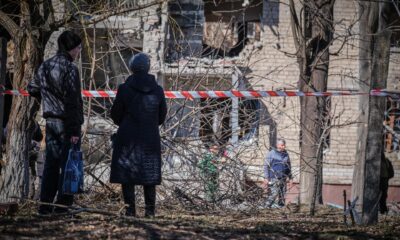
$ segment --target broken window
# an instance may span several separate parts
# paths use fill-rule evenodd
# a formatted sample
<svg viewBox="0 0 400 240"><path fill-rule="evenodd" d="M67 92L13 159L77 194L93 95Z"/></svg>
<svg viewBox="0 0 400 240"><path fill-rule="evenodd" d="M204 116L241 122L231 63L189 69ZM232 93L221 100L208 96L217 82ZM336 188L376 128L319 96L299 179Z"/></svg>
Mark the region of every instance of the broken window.
<svg viewBox="0 0 400 240"><path fill-rule="evenodd" d="M400 133L400 99L397 99L387 98L387 104L385 114L385 129L386 127L385 136L385 148L387 152L399 151L400 149L400 137L399 139Z"/></svg>
<svg viewBox="0 0 400 240"><path fill-rule="evenodd" d="M201 109L200 122L199 134L201 141L207 145L212 145L217 143L221 145L228 143L232 133L230 125L231 113L231 99L202 99L200 105Z"/></svg>
<svg viewBox="0 0 400 240"><path fill-rule="evenodd" d="M260 121L260 113L261 109L260 104L260 100L256 99L241 99L239 103L239 128L240 126L239 140L249 140L253 138L257 138L258 137L258 133Z"/></svg>
<svg viewBox="0 0 400 240"><path fill-rule="evenodd" d="M232 120L232 99L205 99L201 101L200 127L199 132L201 140L208 145L218 143L219 145L223 145L227 144L232 136L232 128L231 124ZM258 99L240 99L239 103L238 116L239 130L238 134L239 140L246 141L258 137L259 124L260 120L260 103Z"/></svg>
<svg viewBox="0 0 400 240"><path fill-rule="evenodd" d="M202 50L202 36L204 17L203 1L197 0L184 2L178 1L168 1L168 25L166 37L166 45L165 58L166 62L173 62L179 59L187 57L199 57Z"/></svg>
<svg viewBox="0 0 400 240"><path fill-rule="evenodd" d="M199 139L206 145L210 145L215 144L224 145L228 143L232 136L232 100L229 98L207 98L205 99L195 99L191 100L185 99L168 99L170 108L167 121L165 125L174 138L188 138ZM238 134L239 140L249 140L258 136L258 132L260 115L260 103L258 99L240 99L238 107L238 118L239 130ZM188 90L192 89L201 90L208 90L212 89L225 90L231 89L231 79L217 78L207 78L201 79L189 78L187 82L183 77L176 79L167 77L165 83L165 90Z"/></svg>
<svg viewBox="0 0 400 240"><path fill-rule="evenodd" d="M384 147L387 152L400 152L400 99L396 98L387 97L385 113L385 124ZM400 57L400 33L395 31L394 30L391 36L391 41L390 56L391 60L389 68L389 72L387 80L387 89L392 90L398 90L400 87L400 77L395 70L398 64L398 60ZM397 24L400 24L400 20L397 20Z"/></svg>
<svg viewBox="0 0 400 240"><path fill-rule="evenodd" d="M205 20L203 38L203 48L202 57L216 58L233 57L238 56L245 49L246 45L253 43L260 40L262 8L262 1L253 1L248 4L243 4L243 1L226 1L217 3L215 2L205 2L204 10Z"/></svg>

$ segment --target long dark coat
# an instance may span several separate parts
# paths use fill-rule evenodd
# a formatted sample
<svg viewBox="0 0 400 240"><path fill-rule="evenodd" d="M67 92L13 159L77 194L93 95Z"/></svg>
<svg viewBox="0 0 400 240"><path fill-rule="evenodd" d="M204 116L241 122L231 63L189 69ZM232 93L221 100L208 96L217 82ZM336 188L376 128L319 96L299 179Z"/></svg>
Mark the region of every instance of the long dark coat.
<svg viewBox="0 0 400 240"><path fill-rule="evenodd" d="M114 143L114 149L112 157L110 183L126 183L138 185L159 185L161 182L161 145L160 140L159 127L164 121L166 116L167 110L164 92L162 88L156 83L154 76L146 73L136 73L129 77L125 83L120 85L118 89L117 95L111 110L111 117L115 123L119 126Z"/></svg>

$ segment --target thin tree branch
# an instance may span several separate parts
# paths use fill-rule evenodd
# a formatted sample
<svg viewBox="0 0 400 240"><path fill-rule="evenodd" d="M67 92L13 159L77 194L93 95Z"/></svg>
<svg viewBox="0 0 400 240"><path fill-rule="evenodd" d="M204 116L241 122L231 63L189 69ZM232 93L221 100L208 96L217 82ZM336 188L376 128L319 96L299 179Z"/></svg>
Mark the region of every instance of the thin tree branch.
<svg viewBox="0 0 400 240"><path fill-rule="evenodd" d="M81 21L82 24L90 25L103 21L112 16L113 16L119 15L143 9L166 2L168 0L159 0L157 1L151 2L146 4L132 7L124 8L117 8L114 10L105 12L104 14L91 14L95 16L87 20L83 19ZM82 15L88 15L88 13L80 11L79 11L74 14L75 15L70 15L63 19L59 21L56 21L53 25L54 28L58 28L66 24L75 20L77 16Z"/></svg>
<svg viewBox="0 0 400 240"><path fill-rule="evenodd" d="M45 0L43 3L45 25L46 29L50 29L50 26L54 25L55 21L54 10L53 5L51 1L52 0Z"/></svg>
<svg viewBox="0 0 400 240"><path fill-rule="evenodd" d="M292 32L296 49L299 54L300 45L301 45L299 33L302 32L301 29L297 15L295 8L294 1L292 0L290 0L290 6L291 18Z"/></svg>
<svg viewBox="0 0 400 240"><path fill-rule="evenodd" d="M17 38L19 33L22 31L20 27L10 18L7 14L0 10L0 25L4 27L11 36L13 38Z"/></svg>

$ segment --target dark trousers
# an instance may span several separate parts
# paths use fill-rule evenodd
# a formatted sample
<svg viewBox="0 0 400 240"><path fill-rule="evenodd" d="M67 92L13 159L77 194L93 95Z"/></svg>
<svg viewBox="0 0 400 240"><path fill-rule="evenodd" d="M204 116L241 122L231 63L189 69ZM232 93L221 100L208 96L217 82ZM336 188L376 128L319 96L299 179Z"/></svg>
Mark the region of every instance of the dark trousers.
<svg viewBox="0 0 400 240"><path fill-rule="evenodd" d="M388 210L386 202L388 194L386 193L388 193L389 183L388 185L389 179L387 178L381 178L380 181L380 187L381 195L379 203L379 209L382 214L383 214L389 211Z"/></svg>
<svg viewBox="0 0 400 240"><path fill-rule="evenodd" d="M154 216L155 212L156 192L156 186L154 185L147 185L143 186L144 191L145 205L145 216ZM125 204L129 204L128 209L132 213L130 214L135 215L135 185L131 184L122 184L122 188L124 200Z"/></svg>
<svg viewBox="0 0 400 240"><path fill-rule="evenodd" d="M61 194L62 184L63 182L65 165L68 157L68 152L71 146L70 140L65 135L63 120L57 119L46 119L46 155L43 172L40 196L40 202L53 203L54 199L57 193L56 204L60 204L69 206L73 204L73 195L67 195ZM52 211L52 207L44 205L40 205L39 211L46 213Z"/></svg>

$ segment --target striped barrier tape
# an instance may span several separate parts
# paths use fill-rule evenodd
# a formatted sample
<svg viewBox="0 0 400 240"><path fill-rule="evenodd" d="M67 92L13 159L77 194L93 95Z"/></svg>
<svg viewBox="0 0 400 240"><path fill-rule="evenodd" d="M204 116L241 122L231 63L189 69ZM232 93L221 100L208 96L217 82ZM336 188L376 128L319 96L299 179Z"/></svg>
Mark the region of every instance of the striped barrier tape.
<svg viewBox="0 0 400 240"><path fill-rule="evenodd" d="M371 93L352 91L340 91L318 92L285 91L241 91L237 90L225 91L164 91L166 98L173 99L193 99L216 98L230 98L232 97L245 98L279 97L311 96L323 97L321 96L342 96L361 95L382 96L389 96L395 98L400 98L400 93L395 93L388 91L377 89L369 91ZM82 97L109 98L115 98L117 91L111 90L107 91L101 90L82 90ZM2 90L1 92L6 95L23 96L29 96L29 93L25 90Z"/></svg>

